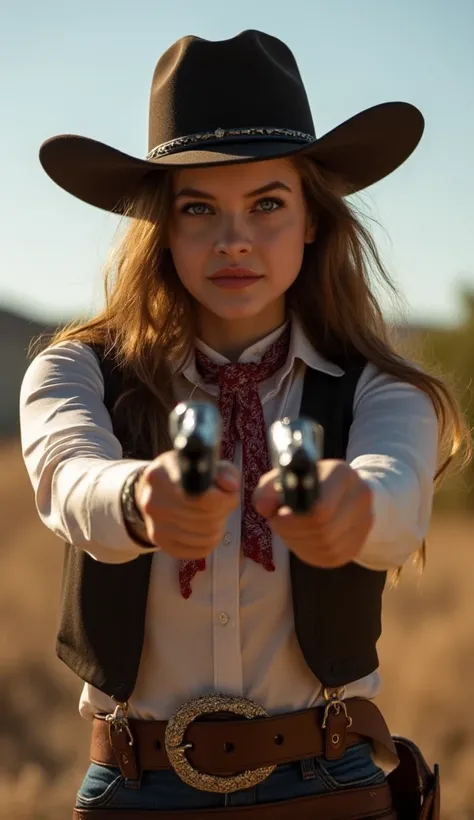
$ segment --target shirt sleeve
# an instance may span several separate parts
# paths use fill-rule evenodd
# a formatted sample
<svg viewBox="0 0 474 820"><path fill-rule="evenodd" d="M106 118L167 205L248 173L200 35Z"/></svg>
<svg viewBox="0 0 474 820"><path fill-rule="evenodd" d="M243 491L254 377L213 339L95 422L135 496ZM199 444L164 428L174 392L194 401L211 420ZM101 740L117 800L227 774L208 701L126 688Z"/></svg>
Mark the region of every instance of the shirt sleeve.
<svg viewBox="0 0 474 820"><path fill-rule="evenodd" d="M438 442L438 423L433 404L429 397L420 389L381 372L369 363L361 376L354 399L354 416L348 443L347 460L372 490L373 525L365 544L356 562L369 569L388 570L400 567L421 545L429 527L434 489L433 481L437 466Z"/></svg>
<svg viewBox="0 0 474 820"><path fill-rule="evenodd" d="M99 362L91 347L78 341L69 341L45 348L30 364L23 379L20 391L20 427L23 458L34 490L37 509L42 522L59 537L80 547L96 560L107 563L124 563L156 549L141 546L131 538L126 529L121 510L120 497L122 485L130 473L149 462L124 458L121 444L114 434L110 415L104 403L104 384Z"/></svg>

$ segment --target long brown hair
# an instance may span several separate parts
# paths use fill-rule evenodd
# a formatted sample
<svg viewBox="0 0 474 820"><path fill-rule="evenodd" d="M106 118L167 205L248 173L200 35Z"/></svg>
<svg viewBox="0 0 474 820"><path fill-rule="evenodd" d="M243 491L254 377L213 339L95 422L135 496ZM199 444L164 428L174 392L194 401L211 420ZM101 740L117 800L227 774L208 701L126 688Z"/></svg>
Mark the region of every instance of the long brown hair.
<svg viewBox="0 0 474 820"><path fill-rule="evenodd" d="M310 341L321 354L332 360L362 355L382 371L419 388L431 398L439 421L439 479L455 455L464 451L464 463L472 456L471 439L455 396L442 379L406 359L396 349L371 283L374 276L396 296L397 290L381 260L373 239L356 207L345 198L342 180L316 165L312 159L301 155L292 160L301 176L307 207L317 221L317 240L306 248L301 272L287 293L287 304L297 314ZM171 172L163 172L161 177L153 175L146 180L139 194L130 205L127 216L132 218L116 248L112 252L105 269L105 309L98 315L86 322L73 322L58 330L52 337L38 339L32 348L33 355L43 346L69 340L103 344L108 352L133 375L133 387L120 397L121 411L133 421L131 428L136 441L151 436L154 452L158 454L170 446L166 418L173 405L171 365L183 363L192 348L195 334L194 313L191 298L177 275L165 241L168 217L171 211Z"/></svg>

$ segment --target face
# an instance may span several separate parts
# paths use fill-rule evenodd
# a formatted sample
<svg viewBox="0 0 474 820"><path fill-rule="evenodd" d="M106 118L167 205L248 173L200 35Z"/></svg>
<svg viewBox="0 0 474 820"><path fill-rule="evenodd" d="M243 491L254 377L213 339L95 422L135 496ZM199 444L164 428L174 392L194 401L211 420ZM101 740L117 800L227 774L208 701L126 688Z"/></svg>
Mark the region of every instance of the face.
<svg viewBox="0 0 474 820"><path fill-rule="evenodd" d="M201 324L218 319L229 323L252 319L266 333L284 320L285 293L297 276L301 267L305 242L313 241L313 233L307 213L299 174L289 160L281 159L268 161L217 167L183 169L174 173L172 217L170 223L169 244L177 274L186 288L195 299Z"/></svg>

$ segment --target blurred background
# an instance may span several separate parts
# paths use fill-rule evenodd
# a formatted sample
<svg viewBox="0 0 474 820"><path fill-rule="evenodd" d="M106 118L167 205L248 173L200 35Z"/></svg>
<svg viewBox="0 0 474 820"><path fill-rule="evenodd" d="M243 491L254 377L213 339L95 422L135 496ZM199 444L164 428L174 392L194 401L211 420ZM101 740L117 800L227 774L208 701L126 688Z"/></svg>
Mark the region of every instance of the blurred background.
<svg viewBox="0 0 474 820"><path fill-rule="evenodd" d="M73 199L51 182L38 164L38 148L45 139L59 133L77 133L100 140L138 157L146 154L149 86L158 56L175 40L188 33L221 40L253 27L283 38L296 55L306 86L319 136L366 107L389 100L405 100L419 106L427 122L422 144L402 168L358 197L387 268L401 291L397 302L381 294L384 311L397 332L402 349L451 382L474 426L474 269L472 192L474 188L474 4L472 0L298 0L289 4L266 0L242 0L237 4L207 0L166 3L161 0L42 0L0 0L0 612L0 815L15 820L58 820L70 815L75 791L87 765L89 728L76 712L80 685L54 654L62 560L62 543L40 523L21 455L18 425L18 396L31 340L73 318L93 316L103 305L101 269L119 223L116 218ZM470 701L474 686L474 467L448 479L437 495L428 546L428 563L422 579L408 566L397 588L385 592L384 633L379 646L384 686L379 700L393 733L406 734L419 743L430 763L440 762L445 820L474 819L474 716Z"/></svg>

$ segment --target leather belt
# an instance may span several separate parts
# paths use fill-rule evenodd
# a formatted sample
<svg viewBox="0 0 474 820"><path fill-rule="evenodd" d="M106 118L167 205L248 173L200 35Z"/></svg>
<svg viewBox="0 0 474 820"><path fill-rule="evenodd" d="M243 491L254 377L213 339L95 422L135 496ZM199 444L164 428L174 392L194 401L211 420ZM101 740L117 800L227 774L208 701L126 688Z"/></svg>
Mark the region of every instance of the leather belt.
<svg viewBox="0 0 474 820"><path fill-rule="evenodd" d="M197 698L182 707L171 721L147 721L100 715L93 720L90 756L92 762L120 768L125 777L138 780L141 770L160 770L173 768L188 783L204 790L231 792L261 781L279 764L312 757L341 758L347 747L367 739L385 746L397 757L396 748L382 714L373 702L362 698L354 698L344 701L334 700L328 705L280 715L245 718L239 717L246 712L237 708L239 703L252 704L244 699L227 696L207 696L211 705L205 710L206 698ZM254 779L232 782L234 773L256 774ZM228 708L232 719L220 719L214 713ZM219 782L225 780L225 787L219 789ZM177 732L170 731L177 723Z"/></svg>
<svg viewBox="0 0 474 820"><path fill-rule="evenodd" d="M385 785L375 787L352 789L321 795L240 807L229 807L210 809L168 811L164 810L152 810L74 809L73 820L149 820L213 820L229 820L241 818L245 820L309 820L374 820L397 820L388 786Z"/></svg>

